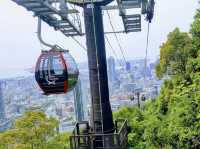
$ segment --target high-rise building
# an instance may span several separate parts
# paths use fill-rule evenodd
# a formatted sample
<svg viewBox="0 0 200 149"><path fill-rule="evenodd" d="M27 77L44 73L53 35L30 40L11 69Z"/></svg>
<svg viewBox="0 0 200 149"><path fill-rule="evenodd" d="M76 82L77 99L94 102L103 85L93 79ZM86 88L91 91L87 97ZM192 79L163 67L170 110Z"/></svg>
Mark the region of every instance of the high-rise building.
<svg viewBox="0 0 200 149"><path fill-rule="evenodd" d="M73 93L74 91L74 101L75 111L76 121L80 122L85 120L85 115L83 101L82 90L80 78L77 83L76 88L75 86Z"/></svg>
<svg viewBox="0 0 200 149"><path fill-rule="evenodd" d="M126 62L126 71L130 71L131 70L131 66L130 62Z"/></svg>
<svg viewBox="0 0 200 149"><path fill-rule="evenodd" d="M4 104L2 92L2 83L0 80L0 121L4 119L5 119L5 106L4 108L5 105Z"/></svg>
<svg viewBox="0 0 200 149"><path fill-rule="evenodd" d="M116 79L116 71L115 64L115 60L112 56L108 58L108 74L109 80L112 84Z"/></svg>

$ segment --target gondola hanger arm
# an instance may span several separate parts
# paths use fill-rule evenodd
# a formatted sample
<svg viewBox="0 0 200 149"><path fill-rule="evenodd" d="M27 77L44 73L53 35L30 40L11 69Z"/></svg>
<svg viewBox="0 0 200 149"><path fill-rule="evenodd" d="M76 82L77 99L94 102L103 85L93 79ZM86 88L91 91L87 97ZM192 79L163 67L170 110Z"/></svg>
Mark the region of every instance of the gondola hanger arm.
<svg viewBox="0 0 200 149"><path fill-rule="evenodd" d="M42 29L42 21L39 17L38 19L38 25L37 36L41 44L43 44L43 45L48 47L51 48L55 47L55 45L52 45L44 41L41 34L43 33L41 33Z"/></svg>
<svg viewBox="0 0 200 149"><path fill-rule="evenodd" d="M44 41L42 37L42 21L39 17L38 20L38 26L37 35L40 42L42 44L45 46L55 50L62 51L63 51L65 50L64 49L59 46L55 44L55 45L50 44ZM66 50L64 51L67 51L68 53L68 50Z"/></svg>

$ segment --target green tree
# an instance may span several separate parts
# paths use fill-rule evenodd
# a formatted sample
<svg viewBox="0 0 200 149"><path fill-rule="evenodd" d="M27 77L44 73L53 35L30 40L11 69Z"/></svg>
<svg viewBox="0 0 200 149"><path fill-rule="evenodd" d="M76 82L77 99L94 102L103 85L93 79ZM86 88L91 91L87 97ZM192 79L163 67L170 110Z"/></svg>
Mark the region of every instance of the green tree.
<svg viewBox="0 0 200 149"><path fill-rule="evenodd" d="M200 49L200 10L198 10L194 18L194 22L192 23L190 32L192 36L193 48L195 52L193 56L193 57L197 57L198 55L198 53Z"/></svg>
<svg viewBox="0 0 200 149"><path fill-rule="evenodd" d="M70 140L69 142L70 133L61 133L59 134L53 139L49 141L46 149L69 149L70 147Z"/></svg>
<svg viewBox="0 0 200 149"><path fill-rule="evenodd" d="M23 117L19 118L21 119L16 120L15 124L13 128L0 134L0 149L57 149L58 146L59 148L60 149L65 149L69 148L69 134L60 134L55 130L58 126L58 121L55 119L51 117L47 117L43 112L26 112Z"/></svg>
<svg viewBox="0 0 200 149"><path fill-rule="evenodd" d="M160 51L160 62L157 66L156 69L156 73L159 78L162 78L164 74L171 75L180 74L185 72L185 68L187 63L188 58L190 58L193 52L192 47L192 40L190 36L186 33L184 32L180 32L180 31L177 27L175 30L170 33L169 34L166 42L162 44Z"/></svg>

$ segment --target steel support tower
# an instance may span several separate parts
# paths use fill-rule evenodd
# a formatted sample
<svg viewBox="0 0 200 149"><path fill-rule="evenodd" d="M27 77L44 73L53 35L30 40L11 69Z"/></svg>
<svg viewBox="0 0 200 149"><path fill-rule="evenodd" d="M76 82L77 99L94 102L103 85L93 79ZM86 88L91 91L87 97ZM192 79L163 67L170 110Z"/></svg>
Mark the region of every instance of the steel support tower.
<svg viewBox="0 0 200 149"><path fill-rule="evenodd" d="M103 26L102 11L100 6L96 5L90 5L89 8L85 7L84 10L85 26L88 55L89 72L90 78L91 93L92 101L92 128L94 129L94 133L110 133L114 132L114 128L111 108L109 98L108 82L107 71L106 54L105 50L104 31ZM94 13L95 11L94 16L93 15L93 11Z"/></svg>
<svg viewBox="0 0 200 149"><path fill-rule="evenodd" d="M92 107L91 123L92 133L97 134L101 134L114 133L115 128L114 127L112 114L111 107L109 99L109 93L108 84L106 56L105 47L104 34L102 14L102 10L100 6L94 4L93 6L92 4L85 7L84 8L85 27L86 35L86 39L88 54L89 73L90 79ZM102 137L96 137L94 143L94 148L104 146L108 148L111 144L105 144L105 143Z"/></svg>

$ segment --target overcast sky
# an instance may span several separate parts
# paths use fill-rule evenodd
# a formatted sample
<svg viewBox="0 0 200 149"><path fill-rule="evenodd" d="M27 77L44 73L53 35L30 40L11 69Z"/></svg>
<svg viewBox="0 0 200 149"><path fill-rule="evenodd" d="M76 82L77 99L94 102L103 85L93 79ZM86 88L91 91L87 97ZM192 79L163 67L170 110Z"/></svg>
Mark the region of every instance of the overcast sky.
<svg viewBox="0 0 200 149"><path fill-rule="evenodd" d="M37 25L37 18L32 17L32 13L27 11L10 0L0 0L0 34L1 32L0 41L0 71L7 69L26 68L34 66L39 55L41 47L38 40L36 35ZM150 43L148 57L154 60L159 54L159 47L162 42L166 40L166 35L176 27L178 27L183 31L189 31L190 25L192 23L193 17L197 8L199 7L198 0L156 0L155 17L151 25L150 34ZM125 50L125 55L127 59L143 58L145 54L145 49L147 26L147 24L144 20L142 23L142 32L138 33L133 33L126 35L119 34L119 37L124 50ZM43 35L45 40L53 44L57 44L65 48L70 50L72 54L78 62L85 61L87 60L87 55L74 41L69 38L67 38L59 32L55 31L47 25L43 25ZM113 19L112 21L116 28L120 28L121 20L119 16L118 18L118 13L119 12L115 11L111 13ZM121 54L117 45L115 39L113 35L108 36L119 57L121 57ZM105 13L104 14L104 22L106 30L110 30L110 26ZM79 39L85 46L85 37L77 37L78 41ZM113 55L112 51L107 46L107 56Z"/></svg>

